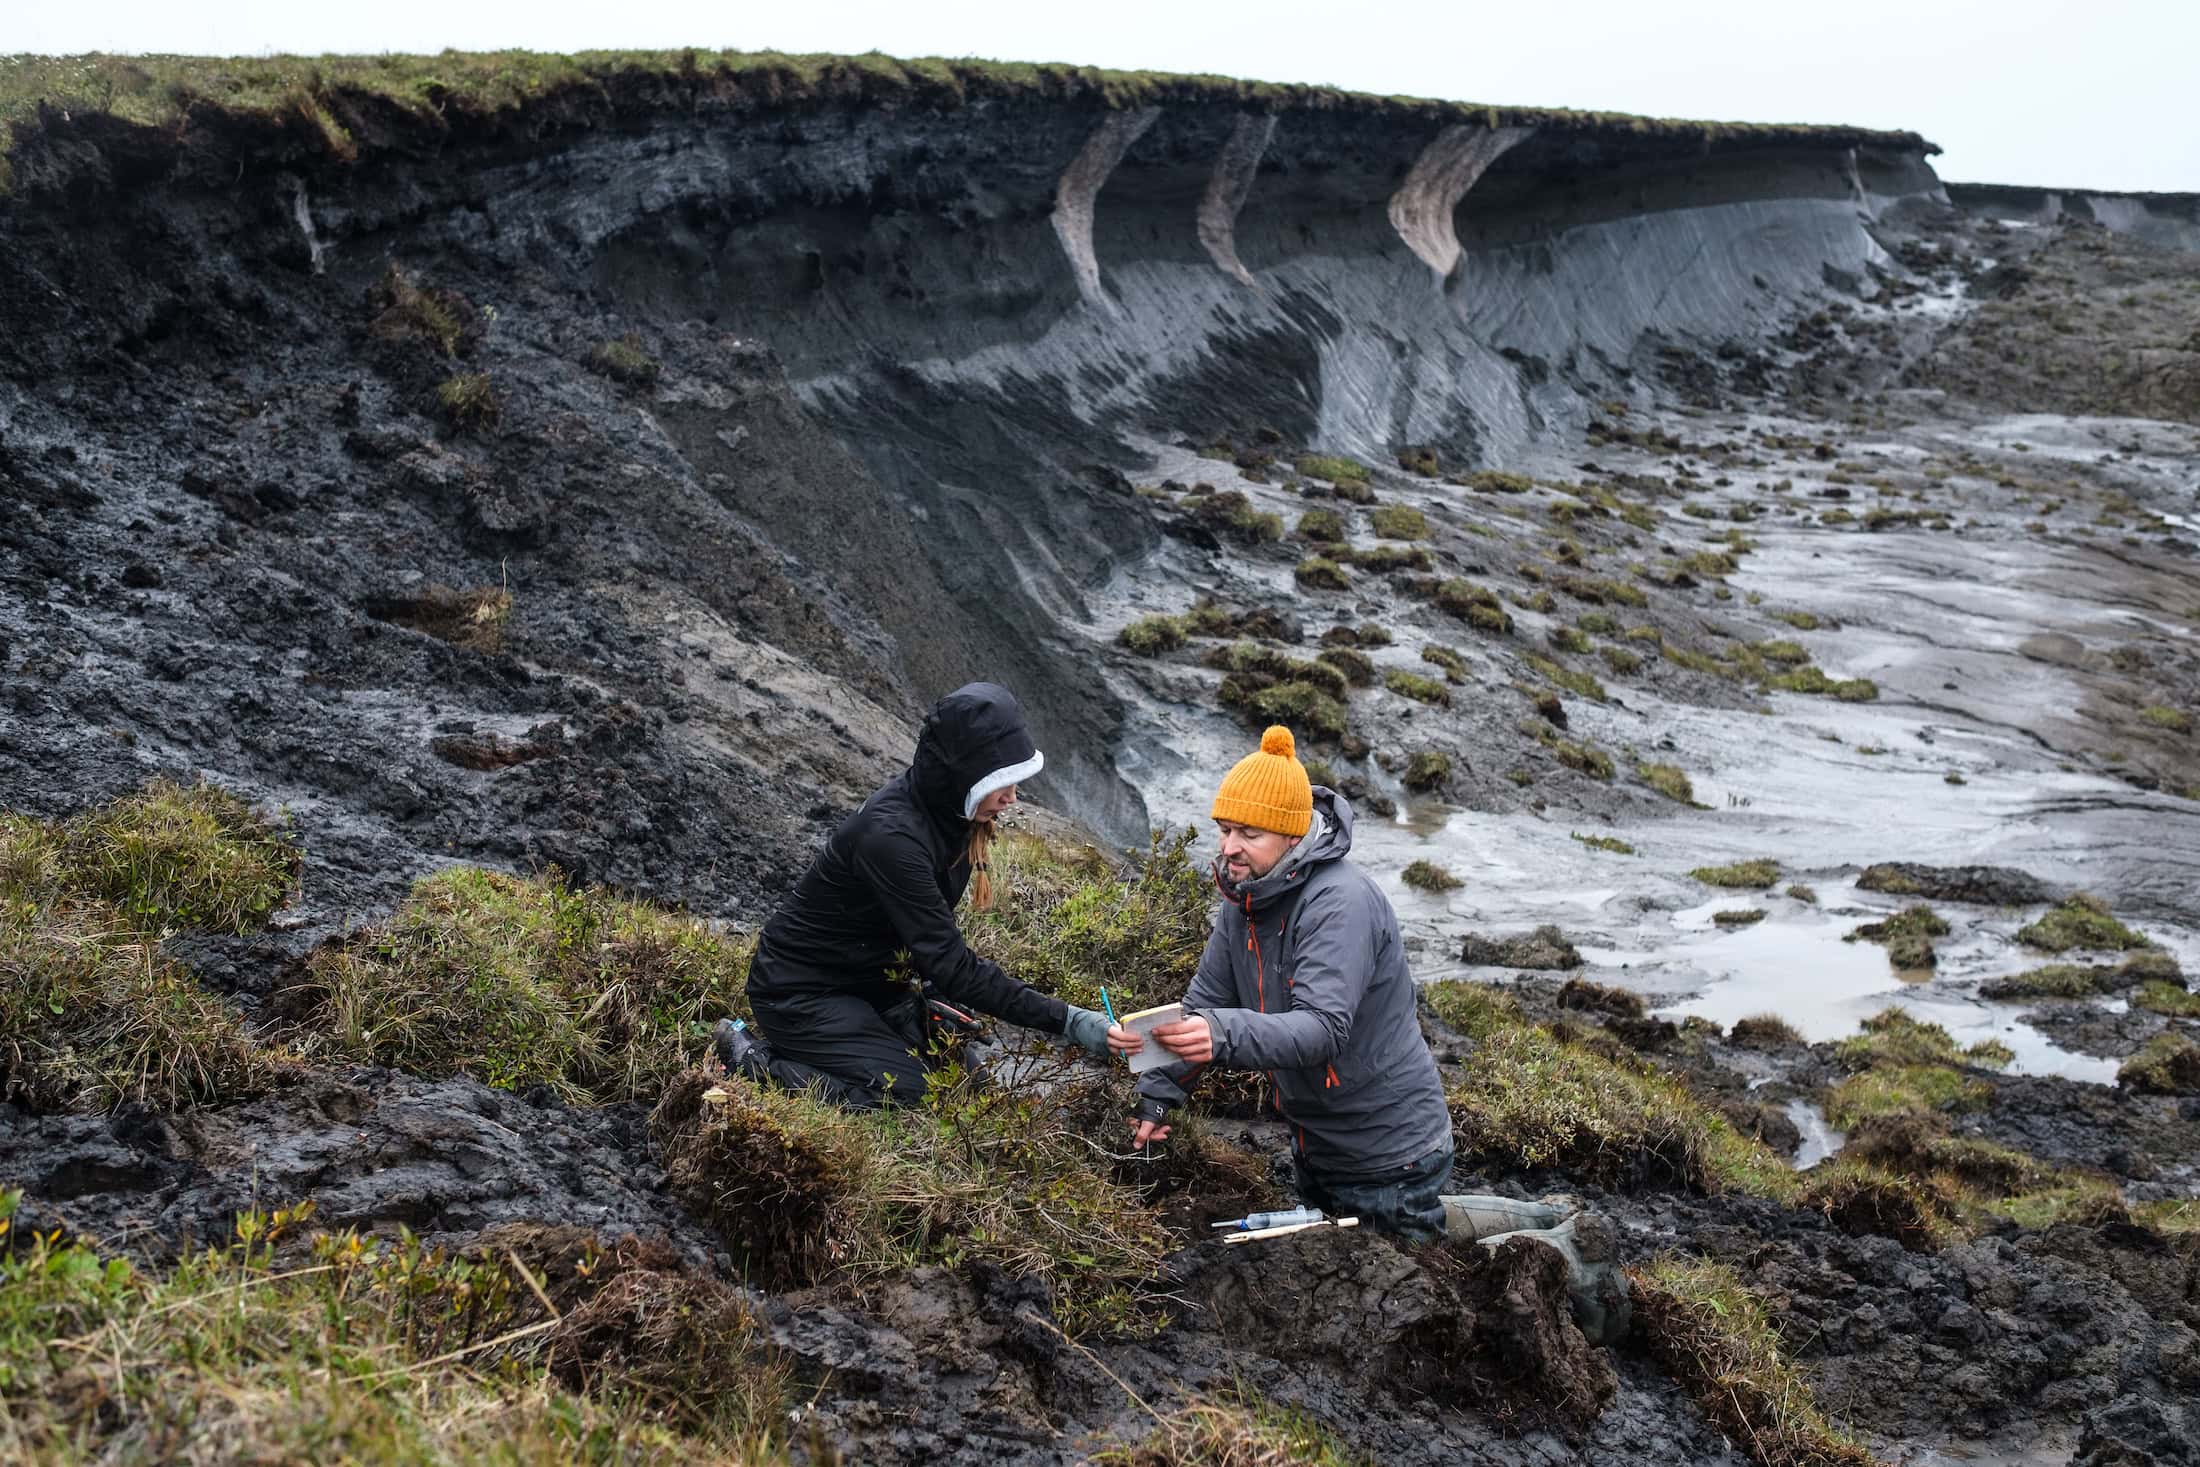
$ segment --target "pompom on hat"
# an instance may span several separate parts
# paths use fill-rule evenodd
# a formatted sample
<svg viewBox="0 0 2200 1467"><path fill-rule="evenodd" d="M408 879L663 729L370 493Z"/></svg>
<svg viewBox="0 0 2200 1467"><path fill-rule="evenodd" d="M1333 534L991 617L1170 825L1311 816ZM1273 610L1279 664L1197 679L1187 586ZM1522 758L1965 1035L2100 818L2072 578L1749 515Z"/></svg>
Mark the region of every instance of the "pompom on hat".
<svg viewBox="0 0 2200 1467"><path fill-rule="evenodd" d="M1224 778L1213 803L1210 817L1292 836L1305 836L1312 823L1311 780L1296 756L1293 736L1288 728L1276 724L1265 731L1259 750L1240 760Z"/></svg>

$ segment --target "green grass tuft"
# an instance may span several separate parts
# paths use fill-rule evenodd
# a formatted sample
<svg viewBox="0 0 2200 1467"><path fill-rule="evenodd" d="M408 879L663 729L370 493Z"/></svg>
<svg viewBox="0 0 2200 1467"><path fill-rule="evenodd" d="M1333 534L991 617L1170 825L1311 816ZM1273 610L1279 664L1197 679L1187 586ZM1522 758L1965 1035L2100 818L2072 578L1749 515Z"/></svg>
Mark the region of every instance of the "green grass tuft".
<svg viewBox="0 0 2200 1467"><path fill-rule="evenodd" d="M1336 561L1325 557L1316 556L1303 559L1294 570L1294 577L1299 585L1313 590L1348 591L1352 585L1351 579Z"/></svg>
<svg viewBox="0 0 2200 1467"><path fill-rule="evenodd" d="M1348 458L1328 455L1306 455L1298 458L1295 465L1299 473L1335 484L1366 483L1371 471L1365 466Z"/></svg>
<svg viewBox="0 0 2200 1467"><path fill-rule="evenodd" d="M1446 707L1451 705L1451 693L1444 683L1398 668L1389 668L1384 671L1383 684L1387 690L1422 703Z"/></svg>
<svg viewBox="0 0 2200 1467"><path fill-rule="evenodd" d="M2200 1019L2200 993L2191 992L2176 984L2161 980L2152 980L2144 984L2132 1001L2134 1007L2175 1018Z"/></svg>
<svg viewBox="0 0 2200 1467"><path fill-rule="evenodd" d="M2119 951L2153 947L2151 939L2116 920L2099 898L2080 892L2016 932L2018 942L2047 952L2060 953L2074 949Z"/></svg>
<svg viewBox="0 0 2200 1467"><path fill-rule="evenodd" d="M1656 1359L1728 1438L1741 1445L1761 1467L1877 1467L1877 1461L1866 1448L1828 1421L1814 1402L1806 1376L1782 1352L1775 1307L1745 1287L1730 1266L1710 1261L1668 1257L1632 1271L1638 1328Z"/></svg>
<svg viewBox="0 0 2200 1467"><path fill-rule="evenodd" d="M1677 766L1663 763L1638 764L1637 773L1643 782L1670 800L1686 805L1695 805L1692 783L1686 773Z"/></svg>
<svg viewBox="0 0 2200 1467"><path fill-rule="evenodd" d="M916 1265L982 1263L1051 1285L1055 1316L1071 1334L1132 1325L1138 1292L1152 1277L1171 1243L1158 1212L1094 1161L1094 1150L1065 1107L1087 1111L1114 1127L1127 1096L1081 1075L1056 1074L1049 1085L988 1086L952 1068L932 1072L921 1104L853 1114L820 1099L723 1076L714 1065L686 1070L665 1090L650 1119L651 1135L662 1151L669 1190L718 1234L746 1275L780 1289L825 1283L864 1293Z"/></svg>
<svg viewBox="0 0 2200 1467"><path fill-rule="evenodd" d="M2164 1032L2154 1036L2118 1070L2118 1083L2140 1092L2176 1096L2200 1095L2200 1044L2182 1033Z"/></svg>
<svg viewBox="0 0 2200 1467"><path fill-rule="evenodd" d="M1636 854L1635 847L1616 837L1593 835L1583 835L1576 832L1570 834L1570 838L1590 849L1631 856Z"/></svg>
<svg viewBox="0 0 2200 1467"><path fill-rule="evenodd" d="M1401 872L1401 880L1409 887L1428 892L1438 892L1458 889L1464 884L1448 870L1422 858L1411 863Z"/></svg>
<svg viewBox="0 0 2200 1467"><path fill-rule="evenodd" d="M1303 512L1296 526L1296 533L1301 539L1328 544L1342 544L1347 537L1342 517L1336 510L1317 508Z"/></svg>
<svg viewBox="0 0 2200 1467"><path fill-rule="evenodd" d="M1723 866L1694 868L1689 874L1695 880L1720 887L1768 889L1778 880L1779 868L1777 861L1767 858L1755 858Z"/></svg>
<svg viewBox="0 0 2200 1467"><path fill-rule="evenodd" d="M296 1058L281 1046L257 1044L236 1011L159 950L161 936L182 928L244 933L260 928L293 888L300 856L283 831L226 791L157 780L143 791L63 823L0 814L0 1034L0 1096L36 1111L102 1111L136 1098L165 1109L246 1098L266 1092L295 1071Z"/></svg>
<svg viewBox="0 0 2200 1467"><path fill-rule="evenodd" d="M1400 540L1422 540L1429 536L1429 525L1421 509L1406 506L1386 505L1374 508L1369 513L1369 524L1373 533L1380 538Z"/></svg>
<svg viewBox="0 0 2200 1467"><path fill-rule="evenodd" d="M1138 656L1152 657L1181 648L1187 641L1188 633L1183 618L1156 614L1138 618L1121 629L1116 638L1117 644Z"/></svg>
<svg viewBox="0 0 2200 1467"><path fill-rule="evenodd" d="M468 430L493 428L502 418L503 406L487 372L458 373L439 384L436 394L438 404L447 421L457 428Z"/></svg>
<svg viewBox="0 0 2200 1467"><path fill-rule="evenodd" d="M387 924L315 955L296 998L310 1006L303 1029L314 1046L349 1058L435 1076L464 1073L504 1089L544 1084L567 1101L582 1104L653 1098L671 1076L706 1051L706 1027L720 1017L747 1014L745 983L753 940L719 933L695 919L593 889L575 889L556 871L528 879L471 867L454 867L421 879Z"/></svg>
<svg viewBox="0 0 2200 1467"><path fill-rule="evenodd" d="M1529 666L1548 681L1577 695L1599 702L1608 702L1608 693L1596 678L1584 671L1567 668L1546 658L1530 655L1525 658Z"/></svg>
<svg viewBox="0 0 2200 1467"><path fill-rule="evenodd" d="M2192 723L2190 716L2181 710L2161 705L2151 705L2141 709L2140 716L2144 721L2156 727L2180 734L2191 733Z"/></svg>
<svg viewBox="0 0 2200 1467"><path fill-rule="evenodd" d="M1467 681L1468 667L1463 655L1450 648L1432 643L1422 645L1419 654L1421 660L1443 669L1447 682L1458 684Z"/></svg>
<svg viewBox="0 0 2200 1467"><path fill-rule="evenodd" d="M1766 680L1766 686L1774 690L1833 697L1839 701L1856 702L1875 701L1879 695L1877 685L1870 679L1835 680L1814 665L1806 665L1788 673L1778 675Z"/></svg>
<svg viewBox="0 0 2200 1467"><path fill-rule="evenodd" d="M631 333L625 337L600 342L591 353L588 363L593 369L614 380L628 385L646 387L654 385L660 376L660 364L647 353L639 335Z"/></svg>

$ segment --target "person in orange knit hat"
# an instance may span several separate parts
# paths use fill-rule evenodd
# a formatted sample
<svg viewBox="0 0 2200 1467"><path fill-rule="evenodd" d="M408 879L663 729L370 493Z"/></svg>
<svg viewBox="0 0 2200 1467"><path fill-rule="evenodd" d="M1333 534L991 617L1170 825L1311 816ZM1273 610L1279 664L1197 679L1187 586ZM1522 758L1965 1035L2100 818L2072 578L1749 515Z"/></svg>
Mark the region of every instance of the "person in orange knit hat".
<svg viewBox="0 0 2200 1467"><path fill-rule="evenodd" d="M1377 884L1350 861L1354 813L1345 798L1310 782L1288 728L1278 725L1224 778L1211 807L1221 845L1213 876L1224 899L1184 1003L1186 1016L1151 1033L1178 1062L1143 1075L1132 1137L1139 1144L1167 1137L1169 1112L1183 1103L1207 1065L1268 1072L1275 1109L1290 1124L1299 1191L1306 1204L1424 1241L1445 1235L1447 1211L1440 1199L1454 1166L1451 1123L1435 1063L1421 1032L1396 915ZM1135 1054L1141 1042L1110 1035L1111 1045Z"/></svg>

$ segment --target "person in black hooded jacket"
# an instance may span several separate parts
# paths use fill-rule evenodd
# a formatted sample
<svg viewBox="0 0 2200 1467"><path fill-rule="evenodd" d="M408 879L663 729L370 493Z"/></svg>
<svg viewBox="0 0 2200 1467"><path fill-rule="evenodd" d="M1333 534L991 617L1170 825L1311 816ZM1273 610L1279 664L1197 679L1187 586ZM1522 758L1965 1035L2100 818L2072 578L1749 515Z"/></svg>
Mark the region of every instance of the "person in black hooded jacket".
<svg viewBox="0 0 2200 1467"><path fill-rule="evenodd" d="M981 907L990 895L984 868L994 815L1016 798L1016 785L1044 767L1016 699L1000 685L973 682L941 698L924 720L913 764L843 822L763 929L751 963L747 991L763 1039L753 1040L726 1020L718 1026L718 1051L729 1069L796 1089L814 1086L835 1103L858 1109L922 1098L934 999L1068 1038L1095 1055L1107 1054L1109 1025L1102 1016L1031 988L969 949L955 921L955 908L975 875ZM923 981L921 996L892 973L905 964Z"/></svg>

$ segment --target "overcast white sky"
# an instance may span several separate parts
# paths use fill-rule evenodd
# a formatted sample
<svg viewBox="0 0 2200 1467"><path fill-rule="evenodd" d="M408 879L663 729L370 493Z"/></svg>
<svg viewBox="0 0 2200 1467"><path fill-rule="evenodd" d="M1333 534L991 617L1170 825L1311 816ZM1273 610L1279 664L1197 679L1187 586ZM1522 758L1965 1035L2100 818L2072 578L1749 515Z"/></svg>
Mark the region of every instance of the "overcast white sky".
<svg viewBox="0 0 2200 1467"><path fill-rule="evenodd" d="M1919 131L1947 149L1937 165L1945 179L2200 192L2200 0L1618 0L1400 3L1393 1L1106 0L1081 6L1046 0L790 0L764 5L693 0L334 0L92 0L76 4L13 0L0 15L0 53L169 52L212 54L697 47L996 57L1335 84L1352 90L1734 120L1848 123Z"/></svg>

